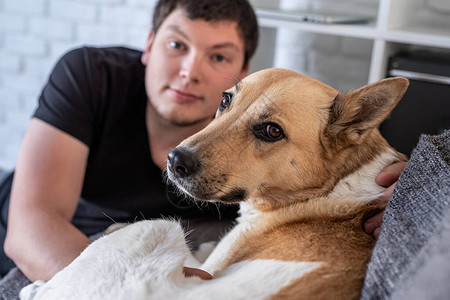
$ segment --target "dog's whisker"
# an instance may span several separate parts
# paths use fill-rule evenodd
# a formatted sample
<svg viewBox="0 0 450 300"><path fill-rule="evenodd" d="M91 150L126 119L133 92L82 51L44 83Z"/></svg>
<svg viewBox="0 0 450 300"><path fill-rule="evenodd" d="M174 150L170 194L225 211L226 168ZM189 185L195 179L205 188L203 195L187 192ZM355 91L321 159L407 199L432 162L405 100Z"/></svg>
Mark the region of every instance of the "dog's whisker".
<svg viewBox="0 0 450 300"><path fill-rule="evenodd" d="M145 213L140 212L139 213L141 216L141 220L146 220L146 218L144 214Z"/></svg>
<svg viewBox="0 0 450 300"><path fill-rule="evenodd" d="M114 223L115 223L116 225L117 221L115 221L113 217L109 216L107 213L103 212L102 213L103 215L109 219Z"/></svg>
<svg viewBox="0 0 450 300"><path fill-rule="evenodd" d="M219 220L223 219L222 218L220 208L220 204L217 202L213 202L214 205L217 210L219 216Z"/></svg>

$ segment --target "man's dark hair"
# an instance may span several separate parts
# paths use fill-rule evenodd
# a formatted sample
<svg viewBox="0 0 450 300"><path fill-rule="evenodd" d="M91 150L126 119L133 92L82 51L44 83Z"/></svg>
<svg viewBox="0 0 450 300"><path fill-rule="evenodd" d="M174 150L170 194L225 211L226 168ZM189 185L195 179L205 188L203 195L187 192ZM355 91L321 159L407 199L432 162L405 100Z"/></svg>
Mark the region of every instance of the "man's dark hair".
<svg viewBox="0 0 450 300"><path fill-rule="evenodd" d="M167 17L171 13L177 8L183 8L190 20L201 19L207 21L233 21L237 23L240 34L244 42L245 49L244 66L246 66L256 49L258 41L259 33L257 20L253 9L247 0L160 0L155 7L153 15L153 31L156 33L163 22Z"/></svg>

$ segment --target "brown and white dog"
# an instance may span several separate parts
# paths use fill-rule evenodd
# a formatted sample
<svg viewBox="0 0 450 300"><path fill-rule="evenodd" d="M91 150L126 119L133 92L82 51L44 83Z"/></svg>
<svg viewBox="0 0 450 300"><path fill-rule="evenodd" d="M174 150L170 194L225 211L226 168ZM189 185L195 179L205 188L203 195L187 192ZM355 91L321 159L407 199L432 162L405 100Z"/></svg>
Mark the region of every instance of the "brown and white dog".
<svg viewBox="0 0 450 300"><path fill-rule="evenodd" d="M241 203L239 224L224 238L202 267L212 274L238 262L250 260L273 260L320 263L314 270L294 280L275 294L273 298L312 299L355 299L359 297L367 264L375 240L362 230L363 220L377 208L366 204L380 195L382 188L376 185L374 178L387 165L406 158L388 145L376 128L385 119L401 98L409 83L403 78L387 79L344 95L330 87L309 77L281 69L268 69L250 76L225 93L215 119L208 127L183 142L169 154L168 177L184 192L198 200L205 201L214 200L226 203Z"/></svg>
<svg viewBox="0 0 450 300"><path fill-rule="evenodd" d="M376 128L388 115L401 98L409 82L403 78L387 79L345 94L309 77L284 69L269 69L252 74L225 93L214 121L202 131L184 141L168 155L168 177L185 193L200 201L218 201L226 203L240 203L240 216L236 225L220 242L201 267L213 275L215 279L207 281L183 277L183 267L191 259L180 227L176 222L163 220L138 222L110 234L93 243L68 267L46 284L40 282L23 290L23 299L57 299L63 295L66 299L132 299L359 299L367 263L375 242L374 238L365 233L362 226L365 219L382 208L368 204L383 192L383 188L375 184L375 178L383 168L406 157L395 151L382 137Z"/></svg>

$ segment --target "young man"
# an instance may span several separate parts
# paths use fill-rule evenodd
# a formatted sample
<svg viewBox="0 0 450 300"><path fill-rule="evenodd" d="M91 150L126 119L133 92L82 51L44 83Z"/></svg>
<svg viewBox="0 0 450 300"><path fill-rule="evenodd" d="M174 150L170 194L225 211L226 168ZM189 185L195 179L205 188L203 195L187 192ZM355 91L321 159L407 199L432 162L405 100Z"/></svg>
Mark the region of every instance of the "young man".
<svg viewBox="0 0 450 300"><path fill-rule="evenodd" d="M248 73L248 62L256 47L258 36L258 29L254 12L246 0L161 0L155 9L153 25L143 53L125 48L93 49L83 48L68 52L56 66L39 100L39 104L23 142L12 186L5 249L6 253L30 280L47 280L73 260L91 242L86 236L102 230L114 222L132 222L137 219L170 216L185 218L232 218L235 212L214 207L198 207L194 204L184 202L164 184L162 173L168 152L184 139L205 127L213 118L224 91ZM3 215L7 214L7 205L3 205Z"/></svg>

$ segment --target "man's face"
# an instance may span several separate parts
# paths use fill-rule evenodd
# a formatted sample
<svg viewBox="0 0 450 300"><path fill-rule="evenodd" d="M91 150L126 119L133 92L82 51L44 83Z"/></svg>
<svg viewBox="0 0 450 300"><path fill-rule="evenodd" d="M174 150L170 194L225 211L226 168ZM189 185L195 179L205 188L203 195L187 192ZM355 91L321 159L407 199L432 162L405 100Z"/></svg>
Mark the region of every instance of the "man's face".
<svg viewBox="0 0 450 300"><path fill-rule="evenodd" d="M190 20L186 15L183 9L177 8L163 22L156 34L150 33L146 48L142 57L142 61L146 66L145 84L148 97L157 114L165 120L177 125L190 125L209 120L213 117L222 98L222 92L231 87L247 74L247 68L243 69L244 55L244 43L239 35L237 23L232 21L208 22L200 19Z"/></svg>

